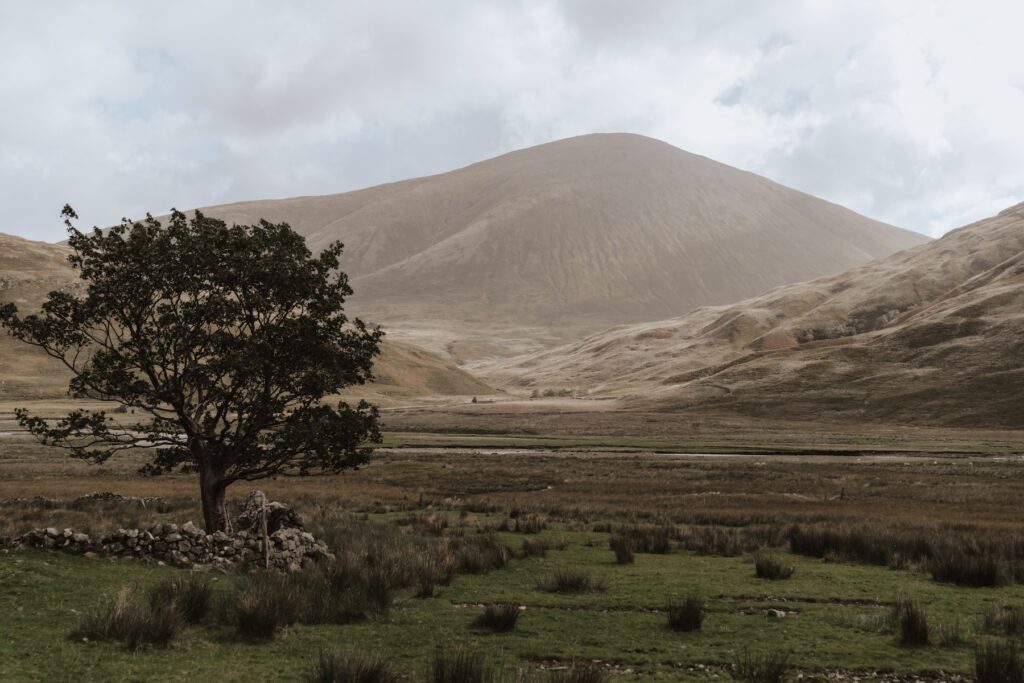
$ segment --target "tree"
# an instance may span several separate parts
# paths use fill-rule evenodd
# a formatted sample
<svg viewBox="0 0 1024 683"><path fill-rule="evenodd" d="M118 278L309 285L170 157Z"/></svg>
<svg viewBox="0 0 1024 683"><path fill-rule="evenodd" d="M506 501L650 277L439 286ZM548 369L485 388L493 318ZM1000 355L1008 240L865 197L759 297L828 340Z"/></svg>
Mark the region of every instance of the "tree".
<svg viewBox="0 0 1024 683"><path fill-rule="evenodd" d="M71 370L71 395L113 401L142 415L140 424L119 428L105 411L75 410L53 423L18 409L18 422L42 442L67 449L72 456L99 464L124 449L151 448L144 475L188 470L198 473L206 530L226 530L225 491L234 481L333 473L368 462L372 443L380 441L377 409L366 403L329 405L324 400L345 387L368 382L382 333L344 315L343 302L352 291L337 264L343 245L335 243L313 258L302 237L285 224L226 225L197 211L192 219L175 210L165 227L154 218L84 234L70 222L78 216L66 205L63 212L70 238L71 262L85 285L80 291L51 291L39 314L20 316L12 303L0 308L0 323L16 338L40 348Z"/></svg>

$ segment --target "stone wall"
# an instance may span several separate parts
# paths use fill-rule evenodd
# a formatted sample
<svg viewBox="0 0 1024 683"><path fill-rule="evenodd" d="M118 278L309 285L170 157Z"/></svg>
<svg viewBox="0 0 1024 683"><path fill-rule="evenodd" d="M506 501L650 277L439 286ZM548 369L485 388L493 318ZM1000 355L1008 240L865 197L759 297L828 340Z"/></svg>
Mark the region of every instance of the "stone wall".
<svg viewBox="0 0 1024 683"><path fill-rule="evenodd" d="M149 560L184 568L206 569L246 562L261 566L265 562L262 535L243 530L230 535L222 532L207 534L189 522L180 527L175 524L158 525L149 529L122 529L95 537L69 529L44 528L36 529L14 539L14 547L63 551L88 556L108 556ZM283 528L270 534L270 564L272 569L294 571L314 561L333 557L325 544L315 539L313 535L300 529Z"/></svg>
<svg viewBox="0 0 1024 683"><path fill-rule="evenodd" d="M61 551L92 557L100 556L142 559L184 568L207 569L242 563L263 566L268 553L270 568L283 571L294 571L312 562L333 557L327 546L302 528L301 518L285 505L268 502L261 492L253 491L237 525L241 529L233 533L218 532L207 534L189 521L180 527L175 524L160 524L147 529L121 529L93 537L70 529L37 528L11 540L14 547ZM263 547L262 516L268 518L268 552ZM282 526L285 521L294 526Z"/></svg>

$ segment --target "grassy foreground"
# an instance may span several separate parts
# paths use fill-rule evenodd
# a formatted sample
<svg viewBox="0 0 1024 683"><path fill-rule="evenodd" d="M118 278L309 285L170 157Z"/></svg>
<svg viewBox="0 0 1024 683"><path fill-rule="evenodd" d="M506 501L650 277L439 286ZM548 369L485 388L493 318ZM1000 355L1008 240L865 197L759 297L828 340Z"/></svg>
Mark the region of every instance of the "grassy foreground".
<svg viewBox="0 0 1024 683"><path fill-rule="evenodd" d="M1024 489L1024 460L1015 456L764 457L692 458L606 449L491 452L479 448L399 448L379 451L369 467L335 477L261 482L272 499L293 503L320 537L338 517L366 516L368 522L426 542L437 532L452 540L492 531L517 554L507 566L484 575L461 574L426 598L414 597L415 588L398 589L388 612L357 623L289 626L270 642L251 643L218 619L187 627L170 648L133 652L116 642L84 642L70 638L82 615L127 586L145 588L182 571L134 562L0 550L0 681L304 680L322 650L378 655L410 681L422 681L437 647L464 644L513 669L534 673L576 660L596 660L618 681L729 680L728 667L746 652L785 651L804 680L823 680L831 672L893 672L908 680L940 672L970 674L976 645L1003 639L982 622L995 606L1015 608L1024 616L1024 528L1019 511ZM191 474L141 479L135 472L147 454L130 454L97 467L72 460L19 434L0 438L0 536L14 536L41 525L98 533L115 528L201 520ZM1010 572L992 587L968 587L933 581L928 567L948 557L967 563L992 559ZM633 524L671 530L665 554L636 553L633 564L617 564L610 534ZM927 613L931 645L903 647L889 616L898 598L914 599ZM707 608L701 630L683 633L669 629L667 607L695 592ZM490 634L471 627L485 604L525 606L511 632ZM606 590L573 594L545 592L538 587L561 568L581 571ZM756 579L752 553L762 544L795 571L790 579ZM94 491L159 497L160 504L78 503L75 497ZM566 548L523 558L523 541L565 538ZM209 574L221 599L243 579L234 575ZM516 519L542 519L540 534L516 533ZM352 537L340 533L329 541L336 550ZM420 515L436 518L429 526L407 522ZM239 485L230 502L236 506L248 491ZM797 537L808 556L787 551ZM786 612L782 619L769 617L768 609Z"/></svg>
<svg viewBox="0 0 1024 683"><path fill-rule="evenodd" d="M599 660L611 669L615 680L673 680L727 678L726 667L745 651L789 651L793 665L805 673L841 670L909 672L970 672L974 641L987 637L980 632L982 615L993 604L1024 604L1024 585L995 588L963 588L933 582L924 573L782 555L796 569L792 578L779 582L756 578L751 557L703 556L677 549L667 554L637 554L634 564L616 565L606 533L550 528L538 535L499 532L499 538L517 550L525 538L567 539L565 550L550 550L545 557L515 558L507 567L482 576L460 576L427 599L400 592L387 615L349 625L292 626L268 644L241 640L230 627L211 624L189 627L172 648L130 652L118 644L75 641L69 637L81 614L125 585L145 587L180 570L137 563L31 552L0 553L0 679L21 681L150 680L303 680L323 648L379 655L411 680L422 680L436 647L461 644L487 652L492 659L526 672L574 659ZM901 647L887 619L892 603L900 596L913 598L927 610L934 644L923 647ZM666 602L694 592L706 598L707 612L701 631L675 633L666 626ZM526 607L514 631L486 635L470 627L484 603L511 603ZM537 585L558 569L578 569L607 584L603 592L568 594L543 592ZM463 524L468 535L482 518L452 515L448 534ZM235 576L212 574L218 594L227 592ZM942 645L938 634L957 627L963 642ZM769 608L787 612L782 619L766 616ZM376 515L374 522L390 523L387 515Z"/></svg>

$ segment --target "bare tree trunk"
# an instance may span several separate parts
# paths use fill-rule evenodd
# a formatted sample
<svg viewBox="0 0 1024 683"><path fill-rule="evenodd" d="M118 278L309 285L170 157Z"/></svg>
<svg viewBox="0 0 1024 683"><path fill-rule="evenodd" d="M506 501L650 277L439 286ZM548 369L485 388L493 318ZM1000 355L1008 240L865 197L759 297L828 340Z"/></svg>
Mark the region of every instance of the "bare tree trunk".
<svg viewBox="0 0 1024 683"><path fill-rule="evenodd" d="M201 498L204 523L207 533L213 533L217 531L230 532L230 525L225 506L226 485L217 474L211 468L203 466L200 470L200 478Z"/></svg>

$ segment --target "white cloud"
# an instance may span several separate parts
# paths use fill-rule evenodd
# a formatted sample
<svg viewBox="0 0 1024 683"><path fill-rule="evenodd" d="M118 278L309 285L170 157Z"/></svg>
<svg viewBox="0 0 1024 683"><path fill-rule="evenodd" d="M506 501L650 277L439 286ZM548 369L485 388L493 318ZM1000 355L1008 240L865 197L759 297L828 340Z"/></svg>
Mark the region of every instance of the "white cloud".
<svg viewBox="0 0 1024 683"><path fill-rule="evenodd" d="M514 148L587 132L621 130L643 133L841 203L873 217L934 234L990 214L1024 197L1024 42L1016 35L1024 21L1024 6L1016 2L901 1L815 2L811 0L684 2L611 0L435 1L257 3L247 2L28 3L0 0L0 214L0 230L51 240L63 237L56 213L69 200L89 223L110 223L123 216L246 199L335 192L457 167Z"/></svg>

